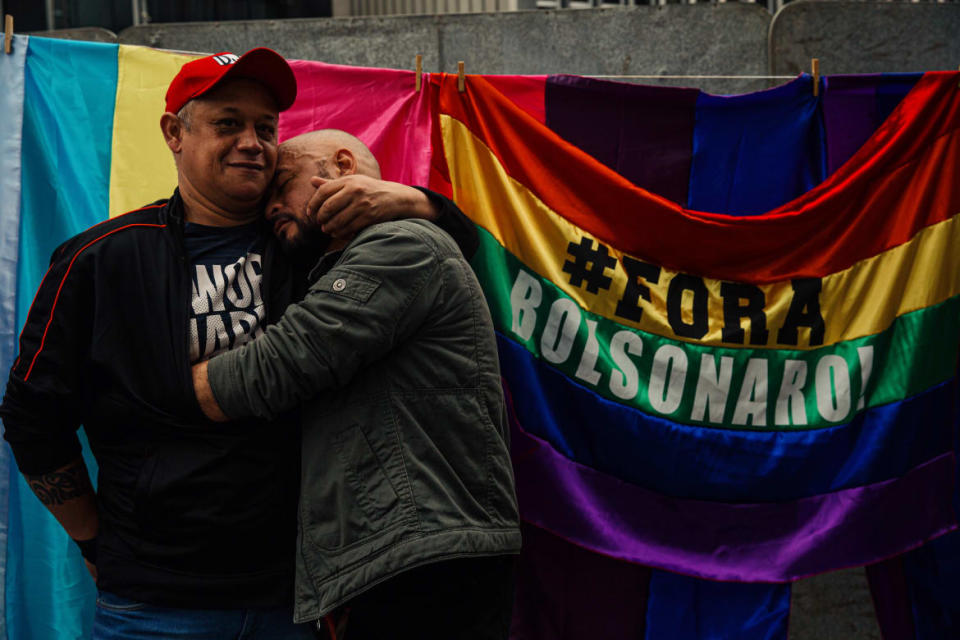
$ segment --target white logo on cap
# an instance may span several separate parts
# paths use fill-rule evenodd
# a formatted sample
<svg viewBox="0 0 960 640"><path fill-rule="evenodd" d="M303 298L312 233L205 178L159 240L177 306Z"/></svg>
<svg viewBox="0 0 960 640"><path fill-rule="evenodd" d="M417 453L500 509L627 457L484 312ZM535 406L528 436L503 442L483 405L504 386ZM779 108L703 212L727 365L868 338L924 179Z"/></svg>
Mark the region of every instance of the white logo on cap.
<svg viewBox="0 0 960 640"><path fill-rule="evenodd" d="M234 64L239 58L236 54L223 54L214 56L213 55L213 60L222 66Z"/></svg>

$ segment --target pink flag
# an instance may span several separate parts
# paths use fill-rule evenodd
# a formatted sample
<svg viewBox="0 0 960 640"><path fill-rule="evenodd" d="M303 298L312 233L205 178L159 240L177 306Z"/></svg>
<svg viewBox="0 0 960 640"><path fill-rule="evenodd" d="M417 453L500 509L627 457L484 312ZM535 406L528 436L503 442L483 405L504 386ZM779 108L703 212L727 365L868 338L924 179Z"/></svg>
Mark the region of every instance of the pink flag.
<svg viewBox="0 0 960 640"><path fill-rule="evenodd" d="M382 178L408 184L427 186L431 154L431 124L428 95L430 85L425 73L420 93L415 91L415 72L406 71L343 66L293 59L290 63L298 82L298 96L294 105L281 115L279 135L282 141L305 132L325 128L341 129L358 137L368 146L381 164Z"/></svg>

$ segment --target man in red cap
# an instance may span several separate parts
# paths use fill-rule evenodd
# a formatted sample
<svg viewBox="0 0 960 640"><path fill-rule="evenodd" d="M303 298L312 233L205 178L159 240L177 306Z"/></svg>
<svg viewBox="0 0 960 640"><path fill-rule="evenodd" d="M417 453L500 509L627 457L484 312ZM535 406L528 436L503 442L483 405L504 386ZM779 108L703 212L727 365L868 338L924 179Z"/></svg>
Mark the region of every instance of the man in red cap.
<svg viewBox="0 0 960 640"><path fill-rule="evenodd" d="M56 250L30 310L0 412L17 464L38 496L78 545L99 588L93 635L94 640L152 638L310 638L310 628L292 623L292 594L299 471L299 437L295 416L282 416L273 427L255 419L225 429L205 420L194 398L189 366L254 339L306 288L302 270L283 255L262 218L262 204L277 165L277 118L296 98L296 81L284 58L267 49L255 49L241 56L223 52L185 64L169 86L160 127L177 164L178 188L171 198L101 223L65 242ZM347 234L366 224L399 216L434 217L470 254L476 233L449 201L433 193L393 183L370 179L334 181L323 186L323 214L340 216L326 225ZM99 466L97 492L93 492L76 433L82 423Z"/></svg>

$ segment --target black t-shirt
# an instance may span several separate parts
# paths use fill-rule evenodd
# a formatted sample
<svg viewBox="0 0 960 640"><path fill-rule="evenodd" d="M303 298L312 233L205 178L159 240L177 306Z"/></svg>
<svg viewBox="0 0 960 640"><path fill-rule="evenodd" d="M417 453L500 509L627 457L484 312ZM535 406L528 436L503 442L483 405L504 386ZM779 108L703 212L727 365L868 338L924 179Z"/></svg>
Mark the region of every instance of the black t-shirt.
<svg viewBox="0 0 960 640"><path fill-rule="evenodd" d="M265 310L261 289L263 271L262 259L265 243L259 222L233 227L217 227L188 223L184 224L184 244L191 267L193 284L189 325L190 362L194 363L207 359L220 352L235 348L261 335L265 321Z"/></svg>

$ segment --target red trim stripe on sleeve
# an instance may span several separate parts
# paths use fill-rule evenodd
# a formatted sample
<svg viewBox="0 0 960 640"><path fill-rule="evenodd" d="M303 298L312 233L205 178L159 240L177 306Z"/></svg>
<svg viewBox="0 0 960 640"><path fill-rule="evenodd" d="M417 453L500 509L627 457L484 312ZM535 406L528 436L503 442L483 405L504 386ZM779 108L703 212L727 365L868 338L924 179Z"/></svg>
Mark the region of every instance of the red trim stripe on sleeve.
<svg viewBox="0 0 960 640"><path fill-rule="evenodd" d="M45 340L49 329L52 323L57 303L61 292L72 267L77 258L89 247L103 239L113 234L123 230L135 227L141 227L164 228L166 224L135 223L117 228L98 237L85 245L75 253L68 266L63 276L59 285L50 311L50 315L46 324L39 348L35 354L24 377L24 381L28 381L33 368L38 358L44 347Z"/></svg>
<svg viewBox="0 0 960 640"><path fill-rule="evenodd" d="M152 205L148 205L121 215L114 218L110 218L94 225L88 228L87 231L91 230L118 218L149 209L157 208L165 206L165 204L156 204ZM28 319L32 314L35 303L40 292L43 288L43 284L52 269L52 264L45 273L30 305L26 318ZM22 345L22 340L23 334L26 329L26 321L24 326L21 330L17 343ZM22 353L18 355L11 369L16 370L21 358Z"/></svg>

